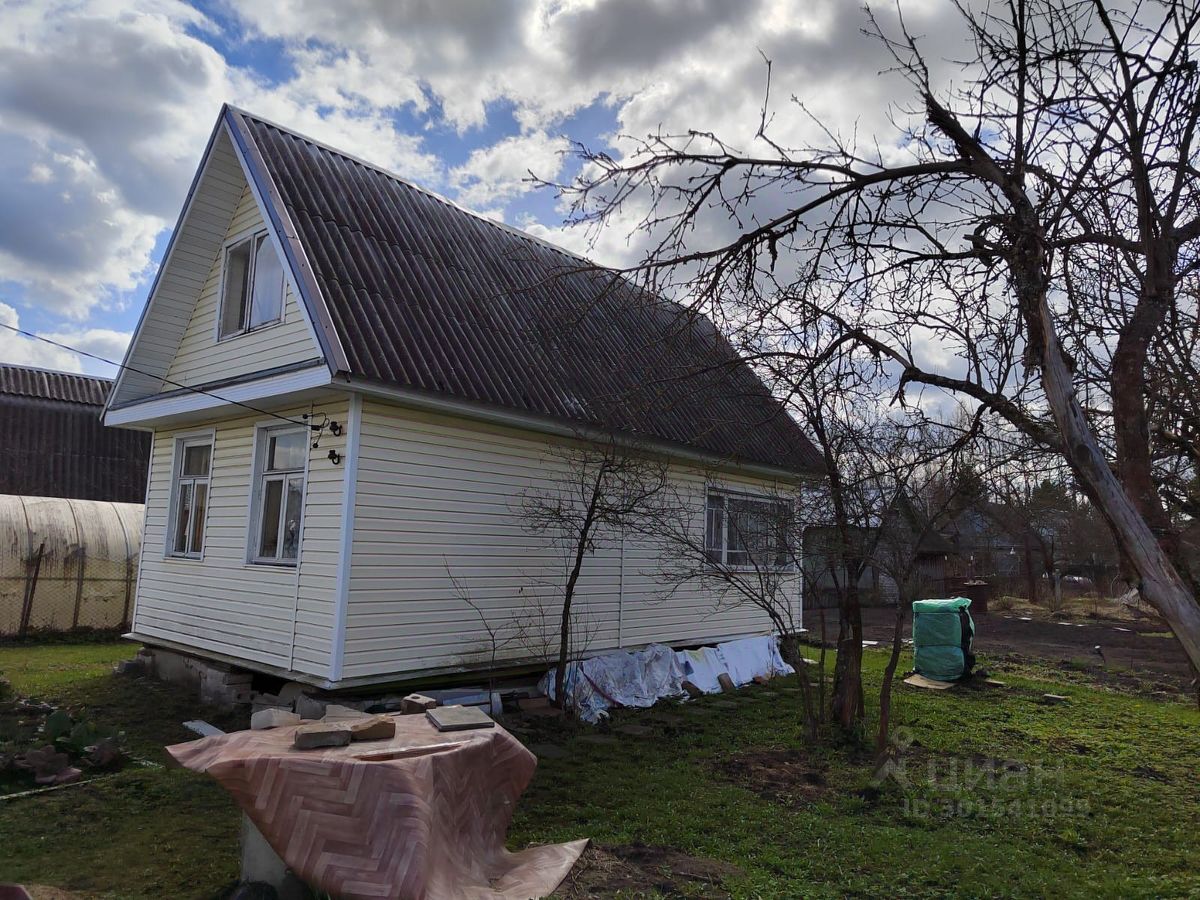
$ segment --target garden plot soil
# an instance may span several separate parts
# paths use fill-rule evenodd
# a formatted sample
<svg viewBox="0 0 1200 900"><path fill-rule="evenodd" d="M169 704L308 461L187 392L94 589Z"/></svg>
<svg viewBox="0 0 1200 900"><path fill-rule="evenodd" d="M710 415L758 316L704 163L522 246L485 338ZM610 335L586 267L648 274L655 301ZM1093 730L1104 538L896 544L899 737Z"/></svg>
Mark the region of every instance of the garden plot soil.
<svg viewBox="0 0 1200 900"><path fill-rule="evenodd" d="M1057 664L1067 663L1071 669L1085 673L1101 684L1138 693L1152 693L1159 690L1190 693L1189 685L1193 676L1185 654L1164 623L1156 618L1132 621L1085 618L1054 620L1035 619L1025 621L1015 614L996 611L976 616L976 651L991 662L1002 661L1007 657L1027 657ZM885 646L891 642L894 625L894 609L863 609L864 636ZM826 641L836 640L837 620L836 611L826 609ZM815 634L821 627L814 611L806 616L806 624ZM904 638L912 637L910 620L905 623ZM1101 647L1103 659L1095 651L1096 645Z"/></svg>
<svg viewBox="0 0 1200 900"><path fill-rule="evenodd" d="M640 897L650 895L697 898L725 898L730 896L724 885L725 879L742 875L737 866L719 860L692 856L670 848L635 843L624 845L590 845L553 897L577 900L584 898Z"/></svg>
<svg viewBox="0 0 1200 900"><path fill-rule="evenodd" d="M714 762L713 768L721 777L770 801L788 805L802 804L814 801L829 788L823 767L814 766L806 754L795 749L775 749L748 751L721 758Z"/></svg>

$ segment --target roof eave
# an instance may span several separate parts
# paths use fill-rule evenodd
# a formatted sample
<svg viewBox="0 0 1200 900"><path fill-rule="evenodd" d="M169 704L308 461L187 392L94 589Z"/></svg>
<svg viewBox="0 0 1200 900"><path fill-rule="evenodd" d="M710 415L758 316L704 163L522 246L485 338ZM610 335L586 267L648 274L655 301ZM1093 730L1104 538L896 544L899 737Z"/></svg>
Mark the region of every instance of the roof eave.
<svg viewBox="0 0 1200 900"><path fill-rule="evenodd" d="M629 447L726 471L797 483L824 479L825 469L794 468L729 457L676 442L625 433L614 433L592 425L498 405L456 398L445 394L414 389L343 374L337 381L348 389L384 399L406 407L557 437L591 440L614 440Z"/></svg>

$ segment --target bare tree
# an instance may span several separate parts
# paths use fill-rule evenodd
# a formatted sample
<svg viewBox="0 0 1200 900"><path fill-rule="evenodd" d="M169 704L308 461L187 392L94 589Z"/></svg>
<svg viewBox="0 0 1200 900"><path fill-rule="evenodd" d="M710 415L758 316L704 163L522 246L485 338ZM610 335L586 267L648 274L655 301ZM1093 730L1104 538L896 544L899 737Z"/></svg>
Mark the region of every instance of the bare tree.
<svg viewBox="0 0 1200 900"><path fill-rule="evenodd" d="M897 133L861 145L814 121L816 146L787 148L770 137L773 112L766 101L755 148L747 153L704 131L652 136L624 160L582 150L585 165L578 181L561 187L581 222L604 223L630 211L652 242L644 261L626 271L656 293L683 298L718 321L753 362L786 370L809 362L812 331L833 328L839 345L867 349L891 372L902 401L914 386L956 397L1062 459L1108 525L1145 598L1166 618L1194 664L1200 664L1200 604L1177 538L1172 510L1192 510L1199 449L1195 397L1200 186L1196 132L1200 117L1200 2L1186 0L1120 5L1101 0L999 0L978 10L947 2L970 36L956 87L945 91L933 81L919 42L898 18L889 24L868 11L866 24L919 104L896 113Z"/></svg>
<svg viewBox="0 0 1200 900"><path fill-rule="evenodd" d="M552 703L564 707L566 670L572 652L573 610L579 581L587 559L604 539L642 530L647 522L659 518L658 503L669 483L667 464L613 439L605 441L584 441L551 453L545 483L523 494L520 510L524 527L532 534L547 537L554 546L564 551L566 567L562 587L557 656Z"/></svg>
<svg viewBox="0 0 1200 900"><path fill-rule="evenodd" d="M954 440L947 453L927 452L920 470L913 474L896 497L896 506L905 505L913 513L904 517L905 525L901 528L884 524L873 554L874 564L888 573L897 587L896 606L889 656L880 689L878 722L875 746L878 764L882 764L889 742L894 681L901 654L903 628L914 601L927 597L939 586L922 567L923 553L927 541L937 536L953 509L957 499L953 492L941 492L924 504L911 503L909 496L923 495L930 499L932 493L924 488L931 482L958 483L957 470L967 454L963 452L962 441L974 438L973 432ZM923 437L928 440L933 436L926 432Z"/></svg>
<svg viewBox="0 0 1200 900"><path fill-rule="evenodd" d="M659 578L664 587L663 600L683 591L697 602L707 599L713 612L750 606L765 614L779 640L782 659L797 671L801 688L801 709L804 726L810 739L816 740L823 705L818 699L799 643L802 619L800 562L802 527L807 520L805 498L812 495L794 485L777 485L771 490L758 485L752 490L739 490L735 484L720 490L706 488L698 499L693 492L673 490L670 501L660 504L652 529L660 555ZM704 473L703 483L707 486L727 484L721 472ZM818 683L824 678L823 657L817 673Z"/></svg>

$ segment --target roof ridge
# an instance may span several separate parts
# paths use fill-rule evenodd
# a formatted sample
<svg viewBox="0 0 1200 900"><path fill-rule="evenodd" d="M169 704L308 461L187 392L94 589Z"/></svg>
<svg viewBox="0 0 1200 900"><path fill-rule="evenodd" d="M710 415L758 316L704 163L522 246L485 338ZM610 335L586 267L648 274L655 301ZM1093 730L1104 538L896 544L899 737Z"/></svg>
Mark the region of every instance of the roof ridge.
<svg viewBox="0 0 1200 900"><path fill-rule="evenodd" d="M0 368L17 369L24 371L41 373L60 376L112 383L113 379L109 377L84 373L71 372L64 370L51 369L46 367L25 365L14 363L0 362Z"/></svg>
<svg viewBox="0 0 1200 900"><path fill-rule="evenodd" d="M625 277L620 270L599 264L582 255L511 225L488 217L446 196L402 176L382 166L276 122L228 103L227 108L233 113L247 119L256 121L377 173L405 187L412 189L486 224L522 239L539 244L562 255L585 263L587 267L615 273Z"/></svg>

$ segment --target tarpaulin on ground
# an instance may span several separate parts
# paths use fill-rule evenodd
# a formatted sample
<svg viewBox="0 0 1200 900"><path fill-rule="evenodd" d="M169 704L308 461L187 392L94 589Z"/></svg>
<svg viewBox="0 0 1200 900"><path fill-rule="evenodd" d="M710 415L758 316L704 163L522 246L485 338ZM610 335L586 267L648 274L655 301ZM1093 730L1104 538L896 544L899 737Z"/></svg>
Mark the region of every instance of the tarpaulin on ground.
<svg viewBox="0 0 1200 900"><path fill-rule="evenodd" d="M717 647L727 667L727 671L735 685L741 686L750 682L757 676L773 676L793 673L794 669L782 660L778 646L778 639L772 636L760 636L720 643Z"/></svg>
<svg viewBox="0 0 1200 900"><path fill-rule="evenodd" d="M686 679L708 694L720 691L718 676L726 672L737 685L747 684L757 675L770 676L791 674L794 670L781 659L776 636L761 636L722 643L716 646L676 652L663 645L653 644L641 651L620 651L568 664L565 693L568 703L582 720L595 723L605 716L609 707L650 707L660 699L684 697L682 682ZM548 696L553 696L555 674L552 668L541 680L538 687Z"/></svg>
<svg viewBox="0 0 1200 900"><path fill-rule="evenodd" d="M568 664L564 695L581 720L594 723L604 716L608 708L618 706L642 708L651 706L661 698L682 696L683 669L671 648L661 644L653 644L642 650L611 653ZM539 687L546 696L555 696L555 670L551 669L541 680Z"/></svg>
<svg viewBox="0 0 1200 900"><path fill-rule="evenodd" d="M427 900L488 897L515 900L551 894L573 866L588 841L535 847L511 854L503 845L517 800L533 776L537 759L502 727L441 733L422 715L395 716L396 734L392 739L354 743L343 747L296 751L292 745L296 726L218 735L166 748L173 758L187 768L209 774L225 787L282 860L311 886L338 898L399 898Z"/></svg>

